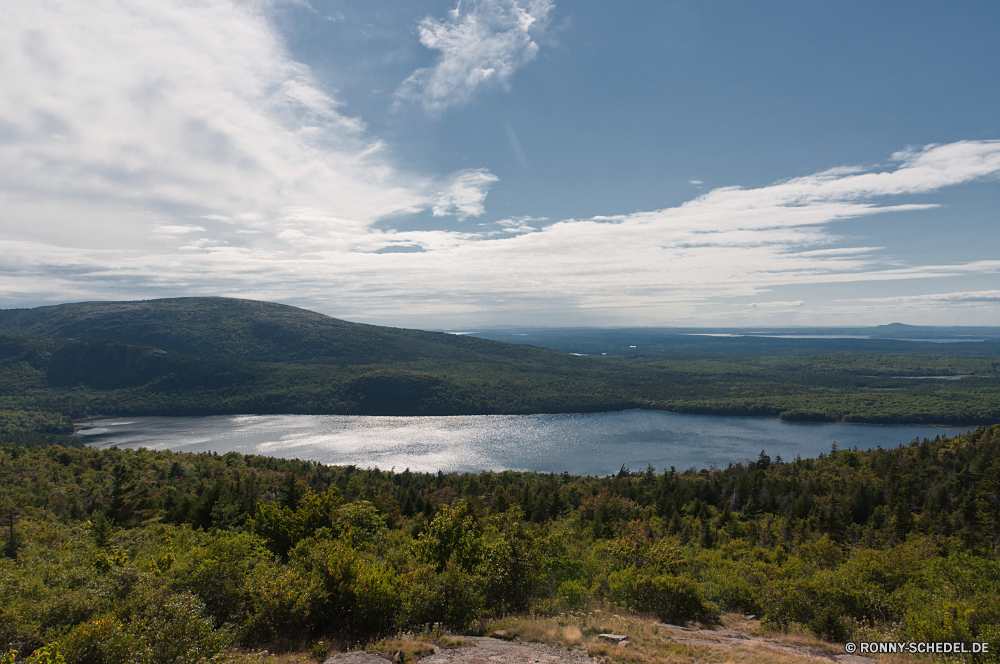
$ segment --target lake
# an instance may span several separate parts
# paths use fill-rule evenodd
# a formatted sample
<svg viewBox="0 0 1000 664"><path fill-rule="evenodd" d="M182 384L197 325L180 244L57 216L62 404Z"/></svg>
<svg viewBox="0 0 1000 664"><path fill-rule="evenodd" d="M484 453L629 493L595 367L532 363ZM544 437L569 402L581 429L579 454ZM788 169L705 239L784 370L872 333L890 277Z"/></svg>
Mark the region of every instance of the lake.
<svg viewBox="0 0 1000 664"><path fill-rule="evenodd" d="M719 467L758 456L762 449L785 460L828 453L834 440L840 448L889 448L918 438L964 433L968 428L791 423L765 418L688 415L651 411L628 411L592 414L395 417L316 415L253 415L181 417L145 417L106 419L84 424L77 433L91 446L161 449L190 452L230 452L314 460L327 464L431 472L498 470L508 469L604 476L618 471L623 464L634 471L644 469L651 463L659 472L674 465L677 469Z"/></svg>

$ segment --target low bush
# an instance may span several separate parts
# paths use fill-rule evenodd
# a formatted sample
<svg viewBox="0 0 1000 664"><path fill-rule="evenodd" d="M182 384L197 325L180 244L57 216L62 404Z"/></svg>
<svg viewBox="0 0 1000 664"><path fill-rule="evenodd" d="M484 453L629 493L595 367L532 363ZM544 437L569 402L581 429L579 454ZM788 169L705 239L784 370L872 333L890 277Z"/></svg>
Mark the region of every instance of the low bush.
<svg viewBox="0 0 1000 664"><path fill-rule="evenodd" d="M666 575L640 575L636 581L636 607L641 611L654 613L664 622L680 624L690 621L695 621L705 624L715 624L719 622L720 614L718 606L705 598L699 585L689 579Z"/></svg>

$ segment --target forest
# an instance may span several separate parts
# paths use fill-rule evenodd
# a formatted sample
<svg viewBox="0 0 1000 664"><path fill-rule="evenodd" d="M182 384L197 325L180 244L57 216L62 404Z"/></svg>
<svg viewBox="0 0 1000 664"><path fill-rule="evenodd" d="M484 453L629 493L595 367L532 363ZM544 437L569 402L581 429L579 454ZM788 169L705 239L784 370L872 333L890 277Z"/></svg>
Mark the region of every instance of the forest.
<svg viewBox="0 0 1000 664"><path fill-rule="evenodd" d="M1000 355L995 341L945 344L900 341L702 337L678 333L640 338L656 342L648 353L611 351L608 355L580 356L547 348L460 335L364 325L278 304L221 298L184 298L138 302L84 303L0 312L0 431L70 432L72 419L104 415L294 414L437 415L596 412L639 408L698 414L760 416L795 421L913 424L987 425L1000 421ZM558 338L559 345L618 348L637 331L615 331L612 339Z"/></svg>
<svg viewBox="0 0 1000 664"><path fill-rule="evenodd" d="M516 614L553 615L595 607L649 614L669 623L716 624L726 612L754 614L773 629L805 629L832 640L989 641L994 651L973 661L996 661L1000 643L1000 424L956 437L916 440L893 449L836 449L812 459L757 458L715 469L622 469L611 477L589 477L509 471L469 474L396 472L259 456L82 447L76 439L48 433L0 433L0 511L5 531L0 569L0 641L8 646L7 661L89 663L229 661L239 652L295 640L317 648L346 647L436 622L458 633L479 634L497 617Z"/></svg>

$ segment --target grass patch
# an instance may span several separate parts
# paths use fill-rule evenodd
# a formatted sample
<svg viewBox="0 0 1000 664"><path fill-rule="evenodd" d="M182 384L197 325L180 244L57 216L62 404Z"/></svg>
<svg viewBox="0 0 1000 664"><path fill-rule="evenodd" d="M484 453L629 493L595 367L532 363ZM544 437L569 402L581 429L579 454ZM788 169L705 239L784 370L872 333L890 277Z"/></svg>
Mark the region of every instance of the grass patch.
<svg viewBox="0 0 1000 664"><path fill-rule="evenodd" d="M393 637L380 639L369 644L365 647L365 651L376 652L391 656L397 653L402 653L403 661L411 662L434 652L434 644L418 636L409 635L400 635Z"/></svg>

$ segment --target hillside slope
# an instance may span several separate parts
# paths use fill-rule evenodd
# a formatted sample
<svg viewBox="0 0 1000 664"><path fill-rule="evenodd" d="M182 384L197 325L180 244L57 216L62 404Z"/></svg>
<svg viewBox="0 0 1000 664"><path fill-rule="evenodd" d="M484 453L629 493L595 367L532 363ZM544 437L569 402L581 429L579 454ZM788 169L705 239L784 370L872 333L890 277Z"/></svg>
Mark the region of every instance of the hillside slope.
<svg viewBox="0 0 1000 664"><path fill-rule="evenodd" d="M0 411L44 411L76 418L99 414L138 415L255 413L414 415L498 414L616 410L644 405L627 396L584 359L546 350L557 361L535 362L498 356L480 362L445 359L360 365L270 363L206 358L133 343L90 338L76 339L0 336Z"/></svg>
<svg viewBox="0 0 1000 664"><path fill-rule="evenodd" d="M66 338L95 338L139 344L214 359L268 362L341 364L380 364L445 358L466 362L505 357L524 359L550 358L562 354L551 350L518 346L490 340L442 333L377 326L346 321L296 307L260 301L217 297L191 297L125 302L84 302L25 309L0 310L0 335Z"/></svg>
<svg viewBox="0 0 1000 664"><path fill-rule="evenodd" d="M706 358L639 356L581 357L549 349L457 335L356 324L285 305L224 298L185 298L134 302L93 302L0 312L0 409L2 422L40 422L37 431L50 431L52 421L96 415L275 413L413 415L502 414L593 412L641 408L697 414L779 417L794 421L892 423L983 424L1000 420L1000 365L995 357L951 357L842 353L809 356Z"/></svg>

